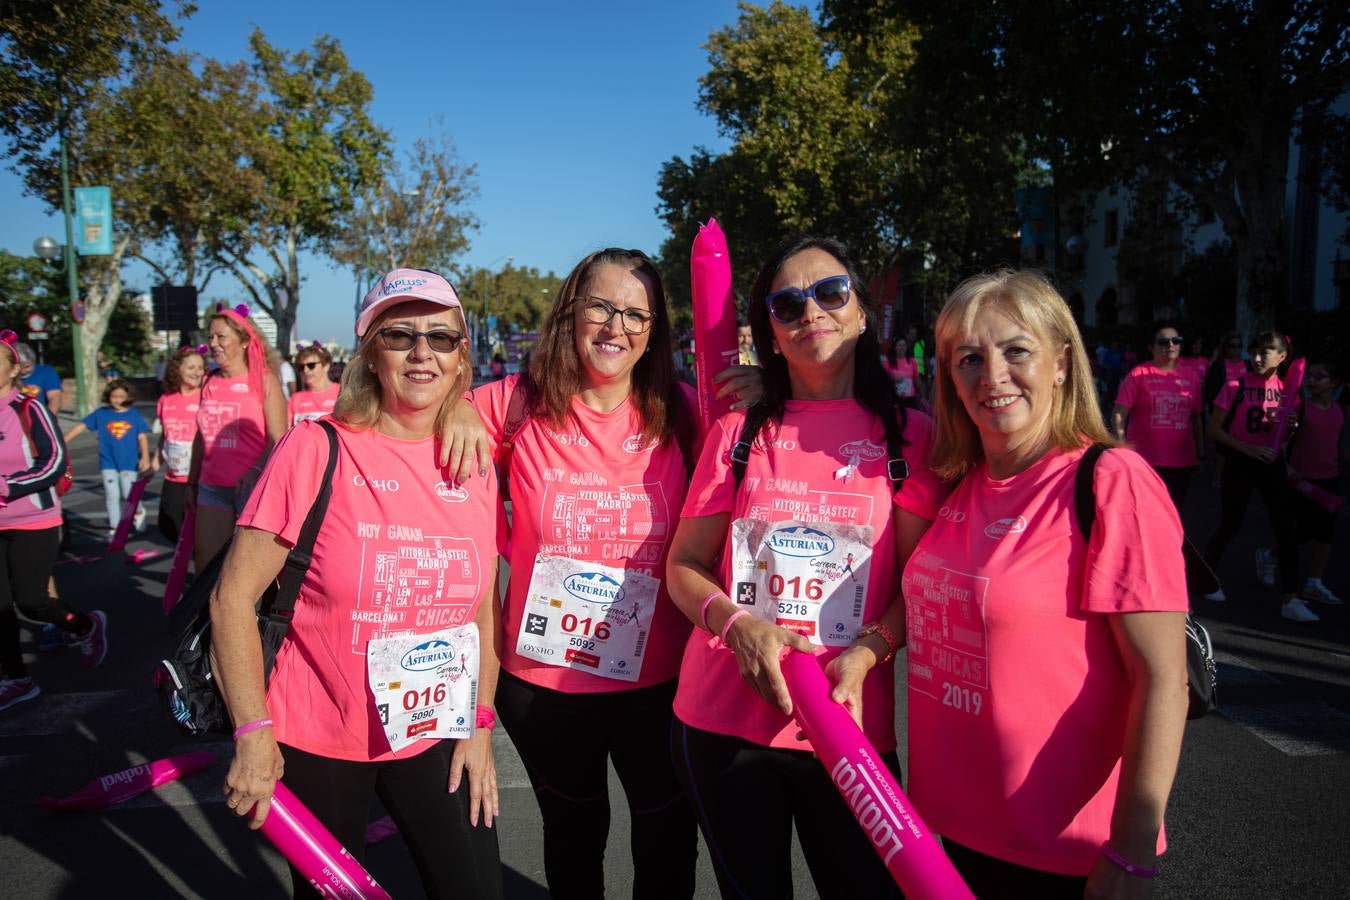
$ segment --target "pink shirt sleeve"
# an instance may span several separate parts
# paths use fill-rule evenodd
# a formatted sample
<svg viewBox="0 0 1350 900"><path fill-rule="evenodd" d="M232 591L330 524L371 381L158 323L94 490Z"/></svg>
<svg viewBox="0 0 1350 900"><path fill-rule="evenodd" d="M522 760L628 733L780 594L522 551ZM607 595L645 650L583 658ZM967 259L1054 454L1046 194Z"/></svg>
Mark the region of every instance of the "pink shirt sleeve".
<svg viewBox="0 0 1350 900"><path fill-rule="evenodd" d="M519 384L520 376L516 375L488 383L472 390L470 400L486 428L494 457L502 440L506 416L511 396Z"/></svg>
<svg viewBox="0 0 1350 900"><path fill-rule="evenodd" d="M1240 383L1239 381L1227 381L1215 399L1215 407L1220 410L1222 415L1226 415L1229 410L1232 406Z"/></svg>
<svg viewBox="0 0 1350 900"><path fill-rule="evenodd" d="M1123 613L1143 611L1188 611L1188 602L1182 548L1183 533L1181 524L1164 484L1150 466L1134 451L1117 448L1103 454L1097 464L1095 475L1097 519L1092 531L1086 565L1086 587L1081 604L1082 610L1098 613Z"/></svg>
<svg viewBox="0 0 1350 900"><path fill-rule="evenodd" d="M706 437L692 476L681 514L682 517L705 516L732 512L736 489L728 452L739 436L744 420L744 413L733 411L716 420Z"/></svg>
<svg viewBox="0 0 1350 900"><path fill-rule="evenodd" d="M901 509L930 521L934 520L948 491L946 487L934 474L929 467L933 430L932 421L929 416L911 408L906 414L905 438L910 442L903 449L910 473L893 499Z"/></svg>
<svg viewBox="0 0 1350 900"><path fill-rule="evenodd" d="M294 546L305 519L317 496L328 457L327 439L322 427L311 421L302 421L286 433L270 455L266 466L237 521L237 525L254 528L276 534L289 546Z"/></svg>
<svg viewBox="0 0 1350 900"><path fill-rule="evenodd" d="M1131 370L1122 381L1115 404L1128 410L1133 408L1138 396L1138 379L1137 370Z"/></svg>

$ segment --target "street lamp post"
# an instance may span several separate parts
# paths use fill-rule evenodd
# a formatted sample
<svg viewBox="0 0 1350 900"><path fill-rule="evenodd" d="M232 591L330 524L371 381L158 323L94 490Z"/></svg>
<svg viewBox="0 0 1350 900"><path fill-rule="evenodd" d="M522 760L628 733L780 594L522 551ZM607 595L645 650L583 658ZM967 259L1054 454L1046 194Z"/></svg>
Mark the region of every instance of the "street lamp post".
<svg viewBox="0 0 1350 900"><path fill-rule="evenodd" d="M488 333L488 324L489 312L488 295L486 283L486 274L496 263L504 260L508 266L513 262L513 255L504 255L494 260L480 270L480 297L482 309L482 321L480 325L480 352L482 359L486 361L491 349L491 345Z"/></svg>

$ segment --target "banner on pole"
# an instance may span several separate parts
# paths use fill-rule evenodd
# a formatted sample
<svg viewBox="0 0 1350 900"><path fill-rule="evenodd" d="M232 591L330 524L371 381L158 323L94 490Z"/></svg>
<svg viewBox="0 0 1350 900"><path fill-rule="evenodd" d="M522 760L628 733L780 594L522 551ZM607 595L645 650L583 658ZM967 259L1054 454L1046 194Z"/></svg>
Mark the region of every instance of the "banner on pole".
<svg viewBox="0 0 1350 900"><path fill-rule="evenodd" d="M77 221L76 226L76 250L81 256L100 255L111 255L113 251L112 236L112 224L111 191L107 186L74 188Z"/></svg>

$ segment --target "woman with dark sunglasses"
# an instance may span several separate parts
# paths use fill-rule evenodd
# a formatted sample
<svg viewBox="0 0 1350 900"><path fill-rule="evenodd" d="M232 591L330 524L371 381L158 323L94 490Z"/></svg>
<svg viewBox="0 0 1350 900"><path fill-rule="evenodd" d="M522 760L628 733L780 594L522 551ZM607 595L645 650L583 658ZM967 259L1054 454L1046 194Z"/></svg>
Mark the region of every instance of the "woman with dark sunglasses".
<svg viewBox="0 0 1350 900"><path fill-rule="evenodd" d="M299 373L302 387L288 398L288 410L291 426L302 420L317 419L331 413L339 393L339 386L330 379L328 374L332 361L331 353L317 341L309 345L301 345L295 355L295 366Z"/></svg>
<svg viewBox="0 0 1350 900"><path fill-rule="evenodd" d="M505 539L505 514L492 476L460 485L449 480L437 460L437 429L447 409L461 404L473 374L463 310L457 294L443 277L421 269L398 269L385 274L366 295L356 325L358 346L331 418L300 422L280 440L245 508L211 597L215 669L235 728L234 755L223 787L229 809L259 828L267 816L277 780L284 783L358 861L364 860L369 807L376 796L394 818L430 898L501 898L502 878L495 820L500 811L491 743L499 635L496 571ZM330 459L334 460L328 501L290 624L268 680L264 670L254 604L298 542ZM320 894L293 868L294 895L316 898ZM477 629L476 647L466 628L471 622Z"/></svg>
<svg viewBox="0 0 1350 900"><path fill-rule="evenodd" d="M710 431L695 471L666 567L672 598L695 627L686 645L676 697L672 751L682 783L697 812L723 897L777 898L792 895L791 836L794 826L821 898L895 897L895 885L809 744L800 738L779 662L783 650L824 654L837 700L846 704L897 779L893 656L905 636L903 605L898 601L900 567L938 510L939 486L926 467L931 421L917 410L902 408L881 361L876 312L843 245L831 239L805 237L783 245L761 269L750 292L750 322L764 370L764 398L749 413L729 412Z"/></svg>
<svg viewBox="0 0 1350 900"><path fill-rule="evenodd" d="M1184 340L1173 326L1165 325L1156 329L1152 341L1152 362L1136 366L1124 376L1112 413L1113 430L1117 437L1125 440L1159 473L1175 506L1180 512L1192 476L1203 450L1202 397L1201 378L1193 367L1180 365L1179 359Z"/></svg>

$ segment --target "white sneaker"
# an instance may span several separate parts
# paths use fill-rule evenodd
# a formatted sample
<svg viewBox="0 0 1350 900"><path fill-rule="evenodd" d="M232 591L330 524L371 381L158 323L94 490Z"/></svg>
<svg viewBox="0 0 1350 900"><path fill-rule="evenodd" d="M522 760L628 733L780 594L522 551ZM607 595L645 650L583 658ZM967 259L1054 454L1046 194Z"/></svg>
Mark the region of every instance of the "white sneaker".
<svg viewBox="0 0 1350 900"><path fill-rule="evenodd" d="M1318 602L1330 606L1339 606L1344 605L1344 601L1332 592L1323 584L1305 584L1301 592L1302 600Z"/></svg>
<svg viewBox="0 0 1350 900"><path fill-rule="evenodd" d="M1222 587L1214 592L1202 595L1202 599L1215 603L1224 603L1227 599Z"/></svg>
<svg viewBox="0 0 1350 900"><path fill-rule="evenodd" d="M145 527L146 515L146 511L144 505L138 505L133 517L133 528L135 532L139 533L143 531Z"/></svg>
<svg viewBox="0 0 1350 900"><path fill-rule="evenodd" d="M1302 599L1296 597L1286 600L1282 605L1281 616L1286 619L1301 623L1310 623L1320 621L1320 617L1308 608Z"/></svg>
<svg viewBox="0 0 1350 900"><path fill-rule="evenodd" d="M1270 588L1275 587L1278 574L1278 561L1267 549L1258 547L1255 552L1255 565L1258 581L1264 586Z"/></svg>

